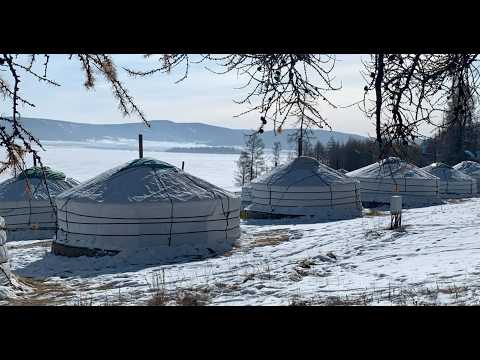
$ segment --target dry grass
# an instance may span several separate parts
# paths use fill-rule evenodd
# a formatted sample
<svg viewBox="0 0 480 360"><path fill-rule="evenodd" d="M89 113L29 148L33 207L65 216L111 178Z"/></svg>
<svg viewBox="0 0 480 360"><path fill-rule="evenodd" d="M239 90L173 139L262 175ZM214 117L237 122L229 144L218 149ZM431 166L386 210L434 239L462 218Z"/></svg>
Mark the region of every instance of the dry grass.
<svg viewBox="0 0 480 360"><path fill-rule="evenodd" d="M287 230L273 230L271 231L266 231L255 234L253 240L249 245L250 248L253 247L274 246L290 240L290 232Z"/></svg>
<svg viewBox="0 0 480 360"><path fill-rule="evenodd" d="M205 287L200 289L184 289L177 292L175 300L176 304L182 306L203 306L207 304L209 299L209 291Z"/></svg>
<svg viewBox="0 0 480 360"><path fill-rule="evenodd" d="M171 302L172 298L169 294L166 288L165 279L165 274L163 269L160 273L155 273L152 278L152 283L148 283L150 290L153 294L151 298L148 300L147 305L150 306L164 306Z"/></svg>
<svg viewBox="0 0 480 360"><path fill-rule="evenodd" d="M66 303L74 294L70 289L59 283L48 282L45 280L39 280L31 278L21 277L17 275L16 277L18 281L30 287L33 291L32 293L26 293L23 297L11 299L8 305L23 306L39 306L62 305Z"/></svg>
<svg viewBox="0 0 480 360"><path fill-rule="evenodd" d="M150 291L153 293L151 297L147 302L147 306L165 306L169 305L190 306L199 306L206 305L209 299L209 293L210 291L208 287L188 288L175 288L169 291L166 286L164 269L160 273L155 273L153 276L153 281L149 283Z"/></svg>
<svg viewBox="0 0 480 360"><path fill-rule="evenodd" d="M382 304L387 303L391 305L404 306L437 306L442 304L439 301L439 294L446 294L450 296L449 305L465 305L467 301L465 297L471 289L466 286L457 286L453 284L443 287L439 287L437 283L437 287L390 287L386 289L376 290L370 290L360 293L341 296L321 296L310 299L303 299L299 296L291 297L289 304L291 306L362 306Z"/></svg>
<svg viewBox="0 0 480 360"><path fill-rule="evenodd" d="M388 216L389 215L387 212L378 210L376 209L365 209L364 214L365 216L370 217L384 216Z"/></svg>

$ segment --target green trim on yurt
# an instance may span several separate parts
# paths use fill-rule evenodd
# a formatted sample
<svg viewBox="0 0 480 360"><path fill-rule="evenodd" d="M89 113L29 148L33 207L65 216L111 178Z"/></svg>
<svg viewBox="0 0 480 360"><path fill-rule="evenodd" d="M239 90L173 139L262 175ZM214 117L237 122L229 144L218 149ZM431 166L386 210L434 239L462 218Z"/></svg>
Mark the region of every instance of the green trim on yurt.
<svg viewBox="0 0 480 360"><path fill-rule="evenodd" d="M23 172L18 175L18 178L21 179L30 178L28 179L34 178L38 178L43 179L45 173L45 175L46 179L55 180L63 180L67 177L66 176L63 172L51 169L50 167L43 167L43 170L42 168L37 166L38 167L32 167L23 171Z"/></svg>

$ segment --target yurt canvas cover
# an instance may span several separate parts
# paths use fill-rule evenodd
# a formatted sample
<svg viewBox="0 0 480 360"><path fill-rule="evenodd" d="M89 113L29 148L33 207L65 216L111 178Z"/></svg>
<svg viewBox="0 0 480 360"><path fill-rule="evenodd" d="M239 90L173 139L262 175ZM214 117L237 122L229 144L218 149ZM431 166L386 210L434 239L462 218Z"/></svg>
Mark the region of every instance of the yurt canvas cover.
<svg viewBox="0 0 480 360"><path fill-rule="evenodd" d="M439 188L440 196L444 198L458 198L471 196L477 193L477 181L472 177L441 162L437 162L423 168L422 169L439 178Z"/></svg>
<svg viewBox="0 0 480 360"><path fill-rule="evenodd" d="M135 250L142 249L160 254L186 255L203 253L209 249L214 251L230 246L240 235L239 222L240 198L231 193L187 173L167 163L153 159L144 158L134 160L105 172L75 188L65 192L56 198L59 228L52 249L55 254L71 256L114 254L124 250Z"/></svg>
<svg viewBox="0 0 480 360"><path fill-rule="evenodd" d="M5 224L4 219L0 217L0 286L6 286L10 284L10 279L11 275L9 266L7 249L6 246L6 232L4 229Z"/></svg>
<svg viewBox="0 0 480 360"><path fill-rule="evenodd" d="M53 170L48 167L44 168L47 187L45 184L44 175L41 167L34 167L24 171L17 176L7 180L0 184L0 216L4 217L7 230L7 241L44 239L52 238L56 232L56 211L54 208L54 202L50 200L49 195L53 198L61 192L69 189L78 184L76 180L66 178L64 174Z"/></svg>
<svg viewBox="0 0 480 360"><path fill-rule="evenodd" d="M251 201L252 192L252 188L250 184L248 184L242 187L241 196L241 208L242 210L249 205L250 205Z"/></svg>
<svg viewBox="0 0 480 360"><path fill-rule="evenodd" d="M351 179L310 157L300 157L277 167L271 172L252 181L251 204L245 208L248 218L263 217L274 218L288 216L314 216L315 218L327 220L344 219L360 216L362 211L358 181Z"/></svg>
<svg viewBox="0 0 480 360"><path fill-rule="evenodd" d="M480 182L480 165L478 162L472 161L463 161L452 167L455 169L461 171L466 174L474 178L477 182L477 191L480 191L480 186L478 185Z"/></svg>
<svg viewBox="0 0 480 360"><path fill-rule="evenodd" d="M346 175L360 181L362 201L365 206L380 206L389 204L392 195L401 195L403 207L416 207L441 204L442 202L439 196L439 179L426 171L395 157L391 157L348 173Z"/></svg>

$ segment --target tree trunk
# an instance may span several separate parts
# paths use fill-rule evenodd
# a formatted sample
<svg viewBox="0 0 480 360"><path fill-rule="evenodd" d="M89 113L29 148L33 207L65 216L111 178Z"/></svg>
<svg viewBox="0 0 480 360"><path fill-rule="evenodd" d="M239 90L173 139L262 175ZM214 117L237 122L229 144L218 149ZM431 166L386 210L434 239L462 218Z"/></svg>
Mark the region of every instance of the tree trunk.
<svg viewBox="0 0 480 360"><path fill-rule="evenodd" d="M381 156L383 152L383 144L381 134L381 118L382 96L382 83L384 75L384 54L377 54L377 60L376 64L377 72L375 81L376 103L376 131L377 141L379 145L380 151Z"/></svg>

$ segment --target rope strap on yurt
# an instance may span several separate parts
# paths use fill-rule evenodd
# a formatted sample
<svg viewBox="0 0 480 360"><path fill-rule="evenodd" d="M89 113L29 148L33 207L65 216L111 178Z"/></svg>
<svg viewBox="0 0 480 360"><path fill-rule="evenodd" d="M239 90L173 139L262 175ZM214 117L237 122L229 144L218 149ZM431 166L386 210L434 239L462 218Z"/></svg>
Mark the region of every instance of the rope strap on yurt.
<svg viewBox="0 0 480 360"><path fill-rule="evenodd" d="M170 195L167 190L167 188L164 183L159 177L156 172L154 168L152 168L152 171L159 182L162 186L170 202L171 209L170 212L170 223L169 232L168 245L170 248L171 244L172 238L173 216L173 200L172 200Z"/></svg>
<svg viewBox="0 0 480 360"><path fill-rule="evenodd" d="M224 201L220 200L222 204L222 211L224 212L224 216L226 216L226 220L225 235L225 240L227 243L228 239L228 235L229 219L230 212L229 210L225 213L225 212L223 208L223 202ZM227 197L227 209L231 209L230 208L230 199L231 198Z"/></svg>
<svg viewBox="0 0 480 360"><path fill-rule="evenodd" d="M67 206L68 206L68 202L72 199L67 199L64 204L60 210L65 212L65 221L67 229L66 229L67 231L66 232L62 230L65 235L65 241L68 241L68 234L70 233L69 228L68 212L69 213ZM58 216L56 217L57 221L57 227L56 236L58 239L58 233L60 229L58 225ZM63 210L64 209L66 210Z"/></svg>
<svg viewBox="0 0 480 360"><path fill-rule="evenodd" d="M9 285L9 286L13 286L13 283L9 275L3 268L4 267L0 266L0 270L4 275L5 279L6 279Z"/></svg>
<svg viewBox="0 0 480 360"><path fill-rule="evenodd" d="M333 207L333 194L332 185L329 186L330 192L330 207Z"/></svg>

